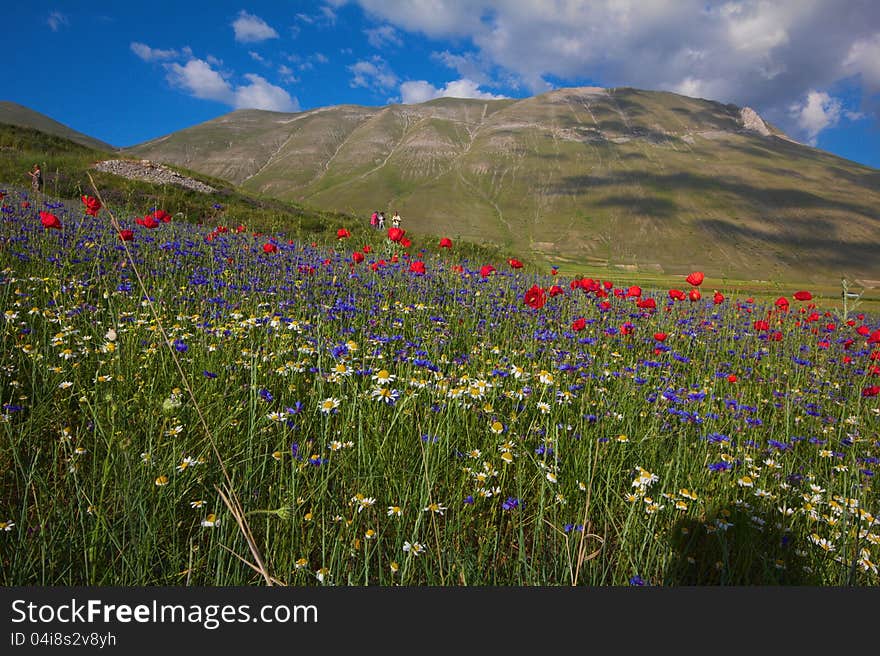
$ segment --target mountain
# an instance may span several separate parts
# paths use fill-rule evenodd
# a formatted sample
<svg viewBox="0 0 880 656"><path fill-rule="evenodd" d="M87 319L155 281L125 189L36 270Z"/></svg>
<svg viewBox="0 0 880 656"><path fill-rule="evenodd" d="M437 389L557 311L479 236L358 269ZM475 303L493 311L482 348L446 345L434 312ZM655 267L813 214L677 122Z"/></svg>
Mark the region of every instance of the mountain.
<svg viewBox="0 0 880 656"><path fill-rule="evenodd" d="M0 101L0 123L35 129L48 134L64 138L94 150L107 151L116 151L115 147L72 129L65 125L52 119L45 115L13 102L5 101Z"/></svg>
<svg viewBox="0 0 880 656"><path fill-rule="evenodd" d="M408 228L498 244L514 252L559 262L604 265L677 274L698 266L721 276L767 280L791 278L838 281L841 275L880 279L880 171L795 142L747 108L664 92L589 87L562 89L520 100L439 99L421 104L374 107L342 105L289 114L244 109L126 150L130 155L173 163L232 181L256 192L367 217L374 209L399 210Z"/></svg>

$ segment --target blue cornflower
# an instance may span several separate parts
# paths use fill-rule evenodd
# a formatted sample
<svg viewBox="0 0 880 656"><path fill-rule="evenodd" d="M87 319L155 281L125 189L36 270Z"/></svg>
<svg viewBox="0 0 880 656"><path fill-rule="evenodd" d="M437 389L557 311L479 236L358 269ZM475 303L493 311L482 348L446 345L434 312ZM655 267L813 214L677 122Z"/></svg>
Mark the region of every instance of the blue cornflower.
<svg viewBox="0 0 880 656"><path fill-rule="evenodd" d="M204 369L203 374L206 378L212 379L217 378L217 374Z"/></svg>
<svg viewBox="0 0 880 656"><path fill-rule="evenodd" d="M508 497L502 504L502 509L507 511L515 509L520 506L520 500L516 498L512 497Z"/></svg>
<svg viewBox="0 0 880 656"><path fill-rule="evenodd" d="M646 586L647 584L640 575L635 575L629 579L629 585L634 586Z"/></svg>
<svg viewBox="0 0 880 656"><path fill-rule="evenodd" d="M721 472L730 470L732 468L732 464L728 462L722 461L711 463L707 466L709 470L715 472Z"/></svg>
<svg viewBox="0 0 880 656"><path fill-rule="evenodd" d="M470 505L474 503L474 498L472 495L468 495L468 496L464 498L463 503L467 505Z"/></svg>
<svg viewBox="0 0 880 656"><path fill-rule="evenodd" d="M181 353L184 353L188 351L188 345L180 339L176 339L173 343L175 350Z"/></svg>

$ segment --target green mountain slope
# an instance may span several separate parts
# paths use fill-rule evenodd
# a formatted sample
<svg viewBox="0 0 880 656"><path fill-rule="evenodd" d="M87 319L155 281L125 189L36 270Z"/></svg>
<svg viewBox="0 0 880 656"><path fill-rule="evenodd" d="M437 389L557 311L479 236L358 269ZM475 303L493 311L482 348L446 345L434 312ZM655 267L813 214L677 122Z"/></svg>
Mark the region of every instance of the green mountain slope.
<svg viewBox="0 0 880 656"><path fill-rule="evenodd" d="M45 115L13 102L5 101L0 101L0 123L38 130L45 133L63 138L91 149L105 151L113 151L117 148L104 142L77 131Z"/></svg>
<svg viewBox="0 0 880 656"><path fill-rule="evenodd" d="M495 244L531 257L676 274L700 266L721 275L750 279L824 279L846 275L880 280L880 172L797 143L741 107L667 93L625 89L574 88L558 90L523 100L440 99L422 104L379 107L335 106L290 115L246 109L129 149L131 155L172 163L230 180L258 193L367 217L373 209L400 210L405 227Z"/></svg>

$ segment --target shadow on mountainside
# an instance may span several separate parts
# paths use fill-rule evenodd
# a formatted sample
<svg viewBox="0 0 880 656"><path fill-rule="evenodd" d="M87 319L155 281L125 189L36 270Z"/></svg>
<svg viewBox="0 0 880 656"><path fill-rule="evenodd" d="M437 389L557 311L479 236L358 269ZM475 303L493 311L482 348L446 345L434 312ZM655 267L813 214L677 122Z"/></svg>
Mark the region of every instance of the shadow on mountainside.
<svg viewBox="0 0 880 656"><path fill-rule="evenodd" d="M604 176L582 175L565 177L555 185L551 185L549 191L559 195L582 195L592 190L629 183L637 183L649 188L662 189L699 194L715 192L750 200L757 207L771 211L775 209L820 210L835 210L858 214L875 221L880 221L880 207L869 202L842 201L822 196L794 187L762 187L740 180L683 172L668 174L658 174L648 171L627 171L618 175Z"/></svg>

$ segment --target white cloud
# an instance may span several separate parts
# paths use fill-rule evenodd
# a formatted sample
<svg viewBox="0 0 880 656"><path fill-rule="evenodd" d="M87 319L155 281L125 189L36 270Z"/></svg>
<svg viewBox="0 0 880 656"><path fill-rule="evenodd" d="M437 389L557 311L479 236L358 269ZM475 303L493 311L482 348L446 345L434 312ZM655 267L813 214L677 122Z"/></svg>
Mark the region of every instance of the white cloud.
<svg viewBox="0 0 880 656"><path fill-rule="evenodd" d="M140 58L145 62L162 61L181 58L181 53L174 49L155 49L150 47L145 44L138 42L132 42L130 45L131 50Z"/></svg>
<svg viewBox="0 0 880 656"><path fill-rule="evenodd" d="M250 14L244 10L241 10L237 19L232 24L235 35L235 40L242 43L248 43L259 42L279 37L278 33L261 18L257 16Z"/></svg>
<svg viewBox="0 0 880 656"><path fill-rule="evenodd" d="M858 40L852 44L843 63L844 69L850 74L859 74L871 93L880 90L880 30L871 36Z"/></svg>
<svg viewBox="0 0 880 656"><path fill-rule="evenodd" d="M300 103L282 88L269 83L265 78L255 74L244 74L247 84L235 86L205 61L198 59L191 59L184 66L177 63L165 64L168 81L174 86L182 89L197 98L220 102L238 109L249 108L288 112L300 111Z"/></svg>
<svg viewBox="0 0 880 656"><path fill-rule="evenodd" d="M376 28L364 30L364 32L367 36L368 43L375 48L380 49L386 48L390 45L398 46L402 46L403 42L395 29L389 25L384 25Z"/></svg>
<svg viewBox="0 0 880 656"><path fill-rule="evenodd" d="M880 2L865 0L735 0L708 2L704 0L447 0L349 0L359 5L376 24L393 26L405 39L426 37L454 42L460 50L434 55L465 78L486 85L491 80L504 80L513 87L538 92L569 83L675 90L722 102L754 107L763 117L788 131L804 129L789 109L796 103L802 106L809 91L823 90L837 96L834 86L853 76L870 94L880 92ZM880 114L873 105L873 116Z"/></svg>
<svg viewBox="0 0 880 656"><path fill-rule="evenodd" d="M842 105L839 99L834 98L825 92L811 90L803 102L792 104L790 111L798 125L806 134L811 145L816 146L818 134L826 128L835 126L840 120Z"/></svg>
<svg viewBox="0 0 880 656"><path fill-rule="evenodd" d="M282 64L278 66L278 71L281 77L282 81L288 84L292 84L298 82L299 80L295 75L293 70L287 66Z"/></svg>
<svg viewBox="0 0 880 656"><path fill-rule="evenodd" d="M405 82L400 85L401 99L404 104L415 104L442 97L489 99L502 99L507 97L480 91L477 83L467 79L461 79L447 83L444 88L438 88L423 80Z"/></svg>
<svg viewBox="0 0 880 656"><path fill-rule="evenodd" d="M47 19L47 23L52 31L56 33L60 29L69 25L69 21L66 15L58 11L52 11Z"/></svg>
<svg viewBox="0 0 880 656"><path fill-rule="evenodd" d="M198 59L191 59L184 66L177 63L166 64L167 78L172 85L183 89L198 98L217 101L226 104L233 104L235 95L230 84L205 61Z"/></svg>
<svg viewBox="0 0 880 656"><path fill-rule="evenodd" d="M353 73L353 77L350 82L350 86L355 87L361 87L378 90L388 90L396 86L398 81L398 77L390 68L387 63L380 56L375 56L370 60L361 60L347 68Z"/></svg>
<svg viewBox="0 0 880 656"><path fill-rule="evenodd" d="M721 7L720 14L726 19L727 33L731 44L736 50L746 52L751 55L764 54L788 42L789 36L786 27L793 17L789 16L784 3L772 3L761 0L756 2L729 2Z"/></svg>
<svg viewBox="0 0 880 656"><path fill-rule="evenodd" d="M301 110L298 101L291 98L287 91L270 83L261 76L254 74L247 74L243 76L248 80L249 84L237 87L234 94L234 108L239 109L249 108L285 112L295 112Z"/></svg>
<svg viewBox="0 0 880 656"><path fill-rule="evenodd" d="M263 57L258 53L254 51L249 51L248 54L253 60L261 63L265 61Z"/></svg>

